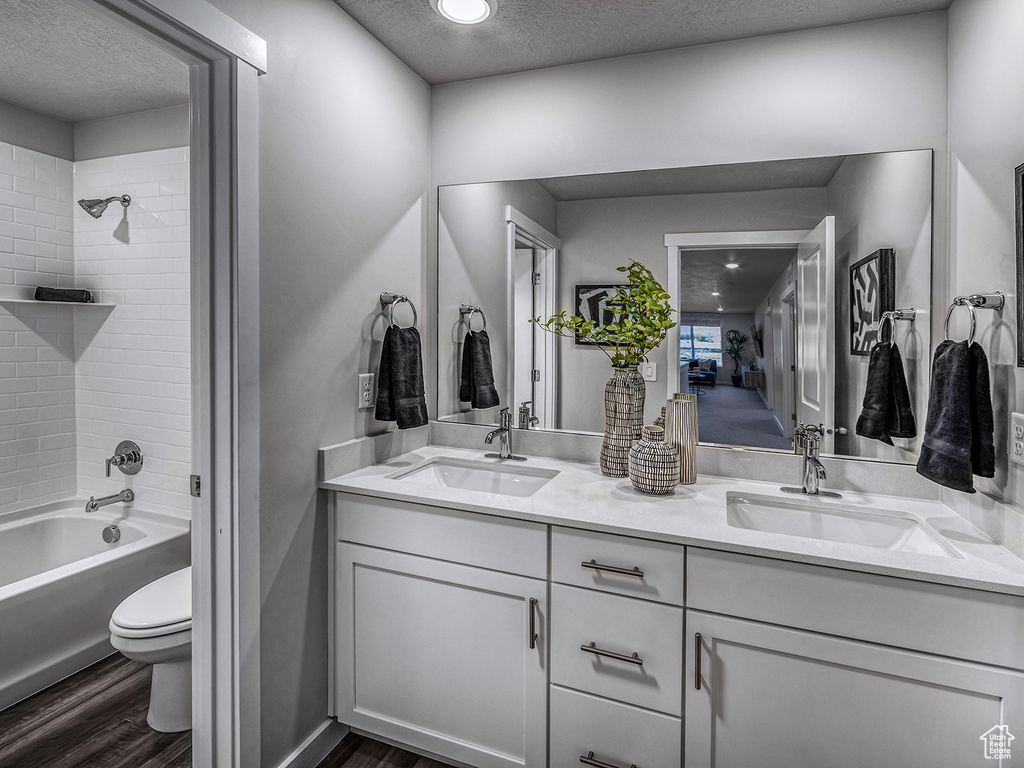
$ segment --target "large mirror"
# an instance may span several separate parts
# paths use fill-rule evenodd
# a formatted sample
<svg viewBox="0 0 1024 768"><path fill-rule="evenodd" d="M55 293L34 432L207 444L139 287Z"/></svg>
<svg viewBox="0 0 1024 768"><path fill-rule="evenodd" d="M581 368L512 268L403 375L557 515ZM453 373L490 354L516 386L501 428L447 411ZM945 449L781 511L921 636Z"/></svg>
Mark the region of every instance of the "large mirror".
<svg viewBox="0 0 1024 768"><path fill-rule="evenodd" d="M623 279L615 267L636 259L649 267L670 292L680 325L649 358L645 423L653 423L671 392L684 391L697 395L700 442L789 452L796 423L822 423L830 431L822 453L907 462L916 461L927 402L932 244L932 153L930 149L716 166L445 186L438 189L438 418L474 423L494 423L495 407L478 409L465 396L463 349L467 333L485 328L500 407L511 407L517 424L521 403L531 401L532 428L602 432L604 386L611 372L601 349L544 333L527 319L560 311L601 313L601 297ZM918 437L894 437L891 444L855 433L868 379L870 352L880 334L899 348ZM880 330L882 311L909 310ZM738 333L744 340L734 356L725 351Z"/></svg>

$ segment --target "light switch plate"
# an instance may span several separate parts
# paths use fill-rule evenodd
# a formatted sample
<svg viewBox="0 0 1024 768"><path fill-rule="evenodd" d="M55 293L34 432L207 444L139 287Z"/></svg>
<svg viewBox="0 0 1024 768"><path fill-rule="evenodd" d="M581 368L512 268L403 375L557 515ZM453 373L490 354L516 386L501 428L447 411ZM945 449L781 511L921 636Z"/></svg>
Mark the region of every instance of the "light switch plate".
<svg viewBox="0 0 1024 768"><path fill-rule="evenodd" d="M645 381L657 381L657 363L649 362L644 362L639 365L639 367L642 377Z"/></svg>
<svg viewBox="0 0 1024 768"><path fill-rule="evenodd" d="M1024 465L1024 414L1013 412L1011 416L1010 443L1010 457L1012 461L1018 464Z"/></svg>
<svg viewBox="0 0 1024 768"><path fill-rule="evenodd" d="M372 407L374 403L374 373L366 373L358 375L358 409L368 409Z"/></svg>

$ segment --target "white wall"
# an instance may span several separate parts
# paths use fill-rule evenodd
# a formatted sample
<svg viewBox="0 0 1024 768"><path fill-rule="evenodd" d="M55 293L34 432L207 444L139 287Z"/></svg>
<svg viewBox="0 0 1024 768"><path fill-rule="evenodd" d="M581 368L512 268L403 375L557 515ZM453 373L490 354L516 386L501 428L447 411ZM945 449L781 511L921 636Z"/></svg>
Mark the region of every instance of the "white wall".
<svg viewBox="0 0 1024 768"><path fill-rule="evenodd" d="M559 282L560 306L572 312L575 284L621 282L622 276L615 268L634 259L646 265L664 286L667 280L666 233L779 229L810 229L824 217L825 197L823 189L792 189L761 192L677 195L561 202L558 206L558 233L562 240ZM602 432L604 386L610 375L608 358L598 349L575 346L572 340L559 339L560 378L560 428ZM657 382L648 382L648 398L645 408L645 423L652 423L663 404L662 393L667 391L667 376L676 378L677 370L666 370L668 354L661 346L649 356L657 365ZM723 367L731 371L731 363ZM749 334L749 322L744 332Z"/></svg>
<svg viewBox="0 0 1024 768"><path fill-rule="evenodd" d="M508 334L507 239L506 206L511 206L556 235L556 202L536 181L446 186L439 190L438 241L438 416L465 414L460 420L478 418L487 424L494 421L494 409L473 414L469 403L458 401L462 348L467 327L459 315L459 304L469 304L481 307L485 313L496 387L503 406L513 406L508 385ZM472 319L474 331L482 328L479 315Z"/></svg>
<svg viewBox="0 0 1024 768"><path fill-rule="evenodd" d="M389 425L372 420L372 411L357 411L357 373L376 369L382 328L378 294L386 289L408 295L420 309L421 327L429 324L423 290L428 197L430 88L332 2L321 0L212 0L213 4L268 42L269 73L259 78L261 350L261 653L262 766L274 767L323 723L327 710L327 564L326 495L317 490L317 449L383 430Z"/></svg>
<svg viewBox="0 0 1024 768"><path fill-rule="evenodd" d="M950 259L946 279L936 284L933 336L939 339L945 310L954 295L1002 290L1008 294L1007 308L998 316L988 311L978 311L979 330L977 338L989 356L995 408L997 475L991 482L975 477L976 487L998 498L1024 504L1024 468L1008 462L1008 422L1010 412L1024 410L1024 375L1016 366L1015 251L1014 216L1014 168L1024 162L1024 5L1018 0L956 0L949 10L949 54L950 76L949 101ZM955 339L966 337L966 312L959 310Z"/></svg>
<svg viewBox="0 0 1024 768"><path fill-rule="evenodd" d="M848 157L828 186L828 213L836 216L836 425L846 427L850 434L836 437L836 452L848 455L879 458L892 461L915 462L920 448L925 423L932 345L930 327L932 316L926 310L930 302L932 249L932 153L923 151ZM896 250L896 307L925 309L914 322L896 322L896 339L902 357L918 429L917 439L894 438L894 446L855 435L855 426L863 404L869 357L850 354L850 266L882 247Z"/></svg>

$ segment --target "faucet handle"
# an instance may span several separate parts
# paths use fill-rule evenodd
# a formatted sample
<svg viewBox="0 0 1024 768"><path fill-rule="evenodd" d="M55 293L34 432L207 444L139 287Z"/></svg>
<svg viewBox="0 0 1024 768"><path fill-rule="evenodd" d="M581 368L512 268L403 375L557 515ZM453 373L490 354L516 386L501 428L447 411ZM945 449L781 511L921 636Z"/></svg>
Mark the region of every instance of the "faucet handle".
<svg viewBox="0 0 1024 768"><path fill-rule="evenodd" d="M499 427L503 429L511 429L512 418L509 407L503 407L498 412Z"/></svg>
<svg viewBox="0 0 1024 768"><path fill-rule="evenodd" d="M125 440L118 444L113 456L105 460L106 477L110 477L110 466L116 466L126 475L135 475L142 469L143 457L141 450L137 444L129 440Z"/></svg>

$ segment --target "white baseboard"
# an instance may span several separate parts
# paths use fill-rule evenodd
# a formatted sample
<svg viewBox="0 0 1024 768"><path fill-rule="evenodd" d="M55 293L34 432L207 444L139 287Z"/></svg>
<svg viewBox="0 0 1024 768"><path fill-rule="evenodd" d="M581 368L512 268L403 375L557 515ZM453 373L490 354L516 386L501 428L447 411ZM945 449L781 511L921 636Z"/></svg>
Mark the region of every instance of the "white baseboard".
<svg viewBox="0 0 1024 768"><path fill-rule="evenodd" d="M349 731L348 727L333 719L327 719L289 755L279 764L278 768L315 768L340 742Z"/></svg>

